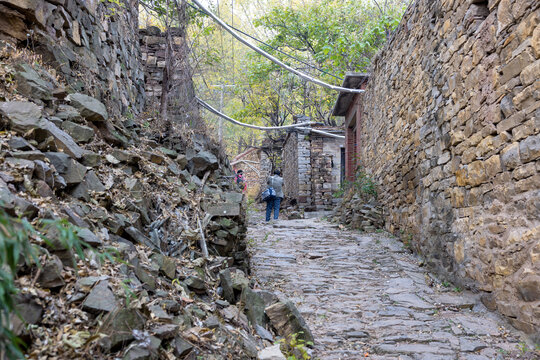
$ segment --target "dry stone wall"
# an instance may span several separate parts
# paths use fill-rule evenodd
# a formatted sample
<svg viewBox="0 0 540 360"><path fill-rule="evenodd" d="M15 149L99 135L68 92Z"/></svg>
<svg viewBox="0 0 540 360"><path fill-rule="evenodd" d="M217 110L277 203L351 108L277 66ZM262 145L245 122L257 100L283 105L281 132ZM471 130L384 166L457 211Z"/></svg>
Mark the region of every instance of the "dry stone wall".
<svg viewBox="0 0 540 360"><path fill-rule="evenodd" d="M121 0L123 5L121 9L109 1L88 0L1 0L0 5L0 39L14 46L22 46L32 49L43 57L43 62L55 69L68 85L67 92L83 92L103 100L112 115L141 112L144 102L144 75L140 61L140 51L138 43L138 9L136 0Z"/></svg>
<svg viewBox="0 0 540 360"><path fill-rule="evenodd" d="M299 153L298 144L298 133L295 131L291 131L287 136L283 149L283 173L284 185L283 190L286 198L296 198L299 192L299 162L298 151Z"/></svg>
<svg viewBox="0 0 540 360"><path fill-rule="evenodd" d="M374 60L370 81L363 99L362 129L359 141L361 163L380 184L380 199L385 207L387 226L390 231L412 238L412 245L439 271L462 284L483 290L483 303L508 317L515 326L531 334L538 334L540 327L540 11L540 2L533 0L500 0L478 1L452 0L418 0L410 6L393 37Z"/></svg>
<svg viewBox="0 0 540 360"><path fill-rule="evenodd" d="M185 60L188 52L181 29L177 28L169 28L171 47L171 71L168 94L168 118L172 121L178 123L188 123L193 127L203 128L205 122L198 120L193 83L191 77L191 73ZM158 115L160 107L163 83L163 76L167 58L166 46L168 39L168 32L163 32L157 27L151 26L145 29L139 29L139 35L141 54L141 59L144 67L146 96L146 111L151 115Z"/></svg>

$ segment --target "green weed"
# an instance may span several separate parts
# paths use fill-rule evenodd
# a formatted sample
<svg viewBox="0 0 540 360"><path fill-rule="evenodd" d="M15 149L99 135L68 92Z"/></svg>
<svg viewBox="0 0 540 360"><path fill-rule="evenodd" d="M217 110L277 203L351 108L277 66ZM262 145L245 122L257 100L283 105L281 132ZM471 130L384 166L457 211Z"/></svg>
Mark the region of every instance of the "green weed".
<svg viewBox="0 0 540 360"><path fill-rule="evenodd" d="M313 343L309 341L306 341L298 337L304 332L300 332L291 335L288 339L281 339L277 342L281 344L281 349L284 353L287 359L288 360L308 360L312 358L307 351L307 346L313 346Z"/></svg>

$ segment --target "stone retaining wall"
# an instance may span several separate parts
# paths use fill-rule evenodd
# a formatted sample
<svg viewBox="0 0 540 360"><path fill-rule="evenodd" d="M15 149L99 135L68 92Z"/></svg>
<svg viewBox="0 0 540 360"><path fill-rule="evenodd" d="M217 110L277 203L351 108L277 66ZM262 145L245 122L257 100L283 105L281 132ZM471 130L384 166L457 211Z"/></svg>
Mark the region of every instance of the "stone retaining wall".
<svg viewBox="0 0 540 360"><path fill-rule="evenodd" d="M419 0L410 6L394 35L374 60L370 80L363 101L362 128L359 142L361 163L380 185L380 201L384 204L388 230L412 239L414 248L425 256L431 266L458 283L485 291L483 301L489 307L507 316L516 327L532 334L540 330L540 28L540 2L533 0L500 0L478 1L452 0Z"/></svg>
<svg viewBox="0 0 540 360"><path fill-rule="evenodd" d="M42 56L44 63L55 68L58 74L66 80L69 92L84 92L104 101L111 114L117 115L129 112L135 114L141 111L144 104L144 75L140 61L140 52L138 44L138 9L136 0L122 0L123 6L120 10L112 2L95 0L0 0L0 39L12 44L30 48Z"/></svg>

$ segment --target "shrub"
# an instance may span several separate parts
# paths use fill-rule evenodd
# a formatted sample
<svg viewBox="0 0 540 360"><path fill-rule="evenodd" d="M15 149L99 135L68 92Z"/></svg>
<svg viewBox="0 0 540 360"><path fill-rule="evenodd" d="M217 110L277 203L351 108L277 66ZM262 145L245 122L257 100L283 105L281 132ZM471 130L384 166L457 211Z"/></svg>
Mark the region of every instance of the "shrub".
<svg viewBox="0 0 540 360"><path fill-rule="evenodd" d="M26 259L27 264L41 266L38 259L38 248L35 243L41 241L51 246L51 239L46 238L39 229L55 229L55 241L59 242L64 249L73 249L80 259L85 259L84 249L90 249L94 251L89 244L77 237L77 228L65 220L39 220L35 228L25 218L15 218L7 214L4 210L0 208L0 359L19 359L24 358L21 348L25 344L11 331L10 314L16 313L14 297L18 292L15 282L16 273L21 259ZM98 255L100 262L106 259L116 261L113 255L114 250L108 249Z"/></svg>

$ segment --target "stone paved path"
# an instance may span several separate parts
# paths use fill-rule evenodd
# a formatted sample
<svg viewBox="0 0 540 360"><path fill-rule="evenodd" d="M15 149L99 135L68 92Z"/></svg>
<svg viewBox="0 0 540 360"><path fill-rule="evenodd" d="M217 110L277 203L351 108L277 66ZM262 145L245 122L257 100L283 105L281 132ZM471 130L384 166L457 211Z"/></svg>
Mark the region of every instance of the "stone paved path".
<svg viewBox="0 0 540 360"><path fill-rule="evenodd" d="M537 354L518 350L526 345L519 339L519 334L493 313L488 312L478 300L477 295L435 283L418 262L398 241L382 234L365 234L340 230L336 225L320 220L281 220L274 225L258 224L251 227L249 236L253 254L252 265L255 278L263 286L281 293L294 301L308 323L316 339L314 359L423 359L427 360L450 359L480 360L503 359L538 359Z"/></svg>

